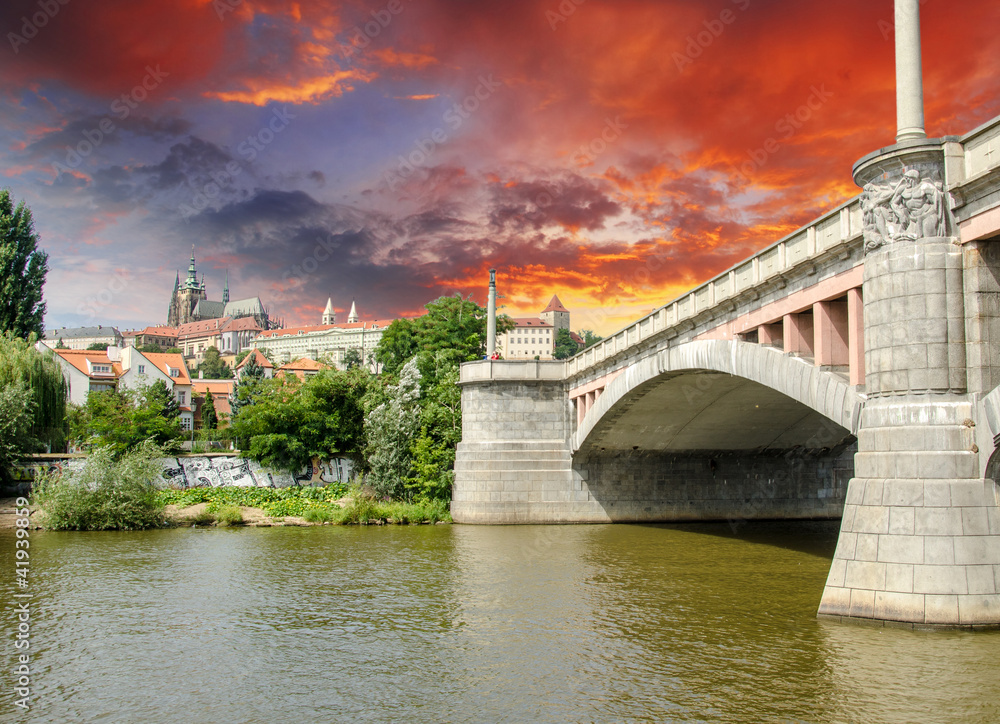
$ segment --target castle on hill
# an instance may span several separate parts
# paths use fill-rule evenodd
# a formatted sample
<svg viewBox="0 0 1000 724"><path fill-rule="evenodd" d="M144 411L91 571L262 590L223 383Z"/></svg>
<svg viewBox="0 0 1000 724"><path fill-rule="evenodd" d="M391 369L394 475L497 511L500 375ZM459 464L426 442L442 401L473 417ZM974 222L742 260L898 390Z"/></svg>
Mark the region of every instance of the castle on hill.
<svg viewBox="0 0 1000 724"><path fill-rule="evenodd" d="M175 328L187 323L218 319L252 318L261 329L266 330L282 326L279 320L272 320L267 309L262 303L259 297L254 297L231 301L227 274L221 301L212 301L208 299L204 273L199 281L195 263L194 246L192 250L187 277L182 283L178 272L169 304L167 326Z"/></svg>

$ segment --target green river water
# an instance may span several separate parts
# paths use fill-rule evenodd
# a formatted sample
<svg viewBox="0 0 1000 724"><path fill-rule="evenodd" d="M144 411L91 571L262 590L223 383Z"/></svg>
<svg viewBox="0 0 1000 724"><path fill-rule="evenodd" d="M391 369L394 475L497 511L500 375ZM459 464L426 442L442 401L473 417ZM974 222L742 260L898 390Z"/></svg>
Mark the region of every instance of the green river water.
<svg viewBox="0 0 1000 724"><path fill-rule="evenodd" d="M1000 722L1000 633L924 632L834 624L814 618L837 536L837 523L758 523L733 530L725 524L672 526L633 525L490 527L455 526L180 529L133 533L30 533L30 587L14 586L14 531L0 531L4 586L3 721L72 722L622 722ZM15 708L16 592L30 593L31 711Z"/></svg>

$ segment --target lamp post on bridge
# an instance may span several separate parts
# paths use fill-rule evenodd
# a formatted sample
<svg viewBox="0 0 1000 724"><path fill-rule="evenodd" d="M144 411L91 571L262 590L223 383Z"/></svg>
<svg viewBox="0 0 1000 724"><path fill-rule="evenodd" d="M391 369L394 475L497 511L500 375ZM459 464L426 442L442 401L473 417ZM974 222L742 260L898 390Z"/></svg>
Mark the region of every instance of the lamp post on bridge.
<svg viewBox="0 0 1000 724"><path fill-rule="evenodd" d="M487 357L492 359L496 349L496 270L492 268L489 271L489 287L488 304L487 327Z"/></svg>

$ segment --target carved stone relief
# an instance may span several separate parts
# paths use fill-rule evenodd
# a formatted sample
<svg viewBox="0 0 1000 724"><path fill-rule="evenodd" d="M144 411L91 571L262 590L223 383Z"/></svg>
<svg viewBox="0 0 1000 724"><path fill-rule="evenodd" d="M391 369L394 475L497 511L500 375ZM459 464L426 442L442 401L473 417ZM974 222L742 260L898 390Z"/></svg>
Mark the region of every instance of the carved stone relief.
<svg viewBox="0 0 1000 724"><path fill-rule="evenodd" d="M863 234L866 254L892 242L913 241L933 237L943 237L948 235L948 210L943 184L929 173L912 168L902 173L897 180L875 181L865 184L860 200L863 216Z"/></svg>

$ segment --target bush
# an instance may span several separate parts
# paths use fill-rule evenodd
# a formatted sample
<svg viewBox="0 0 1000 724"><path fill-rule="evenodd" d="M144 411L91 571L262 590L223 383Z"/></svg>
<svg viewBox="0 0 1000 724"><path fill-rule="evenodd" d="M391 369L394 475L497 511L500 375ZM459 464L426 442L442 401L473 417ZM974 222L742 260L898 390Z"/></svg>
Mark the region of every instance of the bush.
<svg viewBox="0 0 1000 724"><path fill-rule="evenodd" d="M303 513L302 517L306 522L315 523L322 523L332 521L334 517L330 510L320 507L310 507Z"/></svg>
<svg viewBox="0 0 1000 724"><path fill-rule="evenodd" d="M152 441L147 440L139 444L116 460L112 446L98 447L89 456L81 469L39 474L33 485L32 501L44 511L46 527L52 530L134 530L158 527L164 523L164 505L155 484L160 476L159 460L163 453Z"/></svg>
<svg viewBox="0 0 1000 724"><path fill-rule="evenodd" d="M215 514L216 521L219 526L243 525L244 519L241 511L238 506L231 504L227 504L220 507Z"/></svg>

